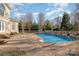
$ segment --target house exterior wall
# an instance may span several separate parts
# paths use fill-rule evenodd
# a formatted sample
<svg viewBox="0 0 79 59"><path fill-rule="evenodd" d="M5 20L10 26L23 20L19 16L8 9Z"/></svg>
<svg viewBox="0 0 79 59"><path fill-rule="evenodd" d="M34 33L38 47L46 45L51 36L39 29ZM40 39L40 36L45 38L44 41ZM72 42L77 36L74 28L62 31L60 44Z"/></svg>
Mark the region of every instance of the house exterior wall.
<svg viewBox="0 0 79 59"><path fill-rule="evenodd" d="M9 34L13 32L19 33L18 32L18 22L10 21L10 19L5 17L0 16L0 20L5 22L5 27L4 25L5 30L4 31L0 31L0 34ZM12 29L12 25L15 25L15 29Z"/></svg>
<svg viewBox="0 0 79 59"><path fill-rule="evenodd" d="M10 22L11 25L10 26L11 32L15 32L18 33L18 23L16 22ZM14 28L13 29L13 27L14 27Z"/></svg>
<svg viewBox="0 0 79 59"><path fill-rule="evenodd" d="M0 34L9 34L13 32L19 33L18 32L18 22L14 21L15 20L10 19L10 9L8 5L8 4L3 3L3 8L4 8L3 12L4 10L4 15L2 16L0 16L0 21L2 22L1 25L2 26L2 23L4 23L4 26L3 26L5 30L2 31L2 28L1 26L0 29L1 27ZM15 29L12 29L12 25L15 25Z"/></svg>
<svg viewBox="0 0 79 59"><path fill-rule="evenodd" d="M0 16L0 20L5 22L5 27L4 25L5 30L4 31L0 31L0 34L9 33L10 33L10 27L9 29L10 23L9 25L10 22L7 18Z"/></svg>

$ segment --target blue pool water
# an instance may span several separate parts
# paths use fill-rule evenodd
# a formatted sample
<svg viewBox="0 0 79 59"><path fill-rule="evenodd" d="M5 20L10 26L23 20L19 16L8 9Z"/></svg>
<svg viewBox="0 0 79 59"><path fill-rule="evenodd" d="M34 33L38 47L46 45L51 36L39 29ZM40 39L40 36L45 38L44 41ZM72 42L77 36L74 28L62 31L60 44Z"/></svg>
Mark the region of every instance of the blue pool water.
<svg viewBox="0 0 79 59"><path fill-rule="evenodd" d="M38 36L42 38L44 42L52 42L58 44L60 44L73 41L74 39L62 36L58 35L52 34L40 33L42 34L37 34Z"/></svg>

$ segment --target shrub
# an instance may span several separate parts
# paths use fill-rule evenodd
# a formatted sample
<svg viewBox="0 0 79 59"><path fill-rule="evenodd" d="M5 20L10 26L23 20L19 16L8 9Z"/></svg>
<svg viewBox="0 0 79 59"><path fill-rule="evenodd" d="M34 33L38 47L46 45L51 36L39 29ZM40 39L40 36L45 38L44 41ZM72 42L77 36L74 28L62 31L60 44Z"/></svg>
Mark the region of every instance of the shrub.
<svg viewBox="0 0 79 59"><path fill-rule="evenodd" d="M10 37L11 36L7 34L3 35L5 34L0 34L0 39L9 39Z"/></svg>
<svg viewBox="0 0 79 59"><path fill-rule="evenodd" d="M14 35L18 33L15 32L11 32L10 35Z"/></svg>

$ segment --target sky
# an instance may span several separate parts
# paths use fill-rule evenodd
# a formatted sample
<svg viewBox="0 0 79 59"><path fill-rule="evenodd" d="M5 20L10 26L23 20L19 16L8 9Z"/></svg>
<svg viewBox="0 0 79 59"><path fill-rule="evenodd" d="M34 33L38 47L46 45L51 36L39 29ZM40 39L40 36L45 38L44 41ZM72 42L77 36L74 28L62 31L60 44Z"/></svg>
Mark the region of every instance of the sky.
<svg viewBox="0 0 79 59"><path fill-rule="evenodd" d="M76 7L74 3L23 3L25 4L21 3L23 4L19 3L13 3L15 4L12 3L10 4L9 4L11 8L11 12L10 10L11 14L11 17L17 19L15 18L19 19L23 16L30 12L33 14L33 19L36 20L37 20L38 14L41 12L43 12L45 16L45 19L47 19L51 20L59 16L63 17L62 16L64 12L66 12L70 14L75 11Z"/></svg>

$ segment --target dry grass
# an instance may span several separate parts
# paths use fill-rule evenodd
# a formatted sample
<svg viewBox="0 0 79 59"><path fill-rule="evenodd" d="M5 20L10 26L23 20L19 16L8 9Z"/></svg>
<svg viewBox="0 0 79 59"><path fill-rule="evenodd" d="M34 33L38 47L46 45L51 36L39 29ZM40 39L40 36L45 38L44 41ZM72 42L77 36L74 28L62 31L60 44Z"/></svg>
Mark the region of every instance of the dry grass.
<svg viewBox="0 0 79 59"><path fill-rule="evenodd" d="M0 55L3 56L79 56L79 49L78 44L74 44L70 45L72 44L66 46L62 46L52 45L48 45L44 47L42 44L42 47L37 47L39 46L35 47L32 43L32 46L27 48L23 47L25 48L19 47L12 47L0 49Z"/></svg>
<svg viewBox="0 0 79 59"><path fill-rule="evenodd" d="M26 55L26 52L24 51L19 50L21 49L15 48L11 48L9 49L10 48L6 49L0 50L0 56L17 56Z"/></svg>

